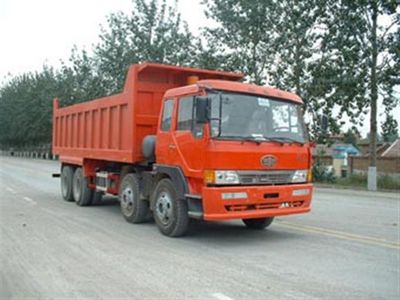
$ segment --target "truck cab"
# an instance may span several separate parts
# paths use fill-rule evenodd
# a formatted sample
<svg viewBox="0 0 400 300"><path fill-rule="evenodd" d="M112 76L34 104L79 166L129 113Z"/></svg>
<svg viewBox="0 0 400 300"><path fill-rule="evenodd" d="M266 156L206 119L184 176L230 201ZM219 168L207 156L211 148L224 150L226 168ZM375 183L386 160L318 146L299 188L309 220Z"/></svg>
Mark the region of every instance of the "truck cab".
<svg viewBox="0 0 400 300"><path fill-rule="evenodd" d="M179 196L188 200L188 214L193 217L211 220L243 219L247 226L263 228L276 216L309 212L312 192L311 175L311 153L306 128L303 121L302 100L296 95L271 88L242 83L217 80L201 80L195 84L167 91L164 97L156 140L156 158L155 170L177 168L183 176L174 177L175 186L184 185ZM162 198L155 199L154 209L159 211L159 218L164 210Z"/></svg>

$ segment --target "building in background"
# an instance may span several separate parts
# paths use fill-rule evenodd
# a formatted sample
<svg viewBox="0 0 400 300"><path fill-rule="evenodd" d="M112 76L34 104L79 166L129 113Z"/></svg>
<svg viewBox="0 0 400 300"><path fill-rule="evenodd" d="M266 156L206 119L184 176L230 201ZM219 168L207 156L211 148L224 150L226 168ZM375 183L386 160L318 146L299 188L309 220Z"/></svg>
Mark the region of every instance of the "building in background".
<svg viewBox="0 0 400 300"><path fill-rule="evenodd" d="M397 139L383 152L381 156L384 157L399 157L400 155L400 139Z"/></svg>

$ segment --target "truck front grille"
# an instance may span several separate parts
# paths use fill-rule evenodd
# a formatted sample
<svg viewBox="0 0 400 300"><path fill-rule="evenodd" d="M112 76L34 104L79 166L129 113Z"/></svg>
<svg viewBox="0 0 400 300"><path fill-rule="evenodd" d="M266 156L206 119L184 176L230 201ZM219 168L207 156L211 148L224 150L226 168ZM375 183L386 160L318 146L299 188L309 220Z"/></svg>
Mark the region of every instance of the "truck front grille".
<svg viewBox="0 0 400 300"><path fill-rule="evenodd" d="M282 171L280 170L278 171L240 171L238 172L240 183L246 185L250 185L254 184L255 185L259 184L268 185L281 184L290 183L292 179L294 172L293 170L286 170Z"/></svg>

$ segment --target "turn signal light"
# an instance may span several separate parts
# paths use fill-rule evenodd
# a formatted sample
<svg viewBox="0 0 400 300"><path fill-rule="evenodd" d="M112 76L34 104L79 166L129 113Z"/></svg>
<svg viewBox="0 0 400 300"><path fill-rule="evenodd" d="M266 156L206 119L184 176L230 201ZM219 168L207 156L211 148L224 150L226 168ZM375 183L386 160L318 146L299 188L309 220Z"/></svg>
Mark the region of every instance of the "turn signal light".
<svg viewBox="0 0 400 300"><path fill-rule="evenodd" d="M312 169L309 169L307 175L307 182L312 182L313 178L312 173Z"/></svg>
<svg viewBox="0 0 400 300"><path fill-rule="evenodd" d="M215 172L212 170L205 170L204 173L204 183L207 184L214 184L215 182Z"/></svg>

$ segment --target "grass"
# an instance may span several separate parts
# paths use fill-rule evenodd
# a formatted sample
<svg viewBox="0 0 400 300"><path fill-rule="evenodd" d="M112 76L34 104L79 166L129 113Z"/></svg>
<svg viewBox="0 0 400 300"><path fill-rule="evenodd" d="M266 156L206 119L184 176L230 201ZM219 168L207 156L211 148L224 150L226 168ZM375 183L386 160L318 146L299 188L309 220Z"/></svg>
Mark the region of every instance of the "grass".
<svg viewBox="0 0 400 300"><path fill-rule="evenodd" d="M335 181L334 185L342 186L363 187L363 188L367 187L367 175L361 174L350 174L348 177L344 178L337 178L336 183ZM382 175L378 176L378 182L377 182L379 191L380 190L387 190L400 191L400 177L396 178L388 175Z"/></svg>

